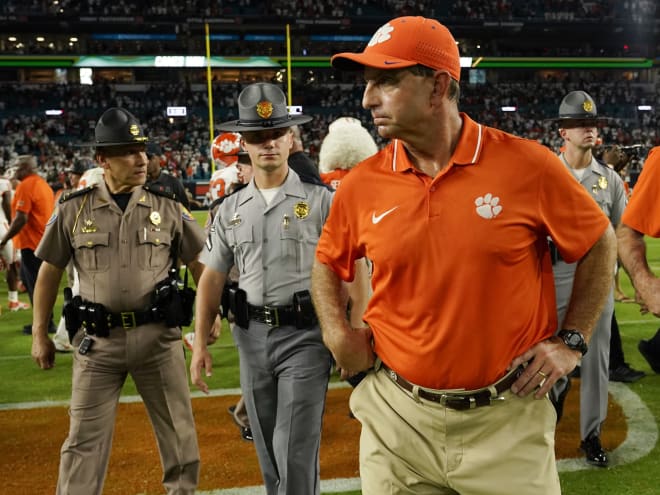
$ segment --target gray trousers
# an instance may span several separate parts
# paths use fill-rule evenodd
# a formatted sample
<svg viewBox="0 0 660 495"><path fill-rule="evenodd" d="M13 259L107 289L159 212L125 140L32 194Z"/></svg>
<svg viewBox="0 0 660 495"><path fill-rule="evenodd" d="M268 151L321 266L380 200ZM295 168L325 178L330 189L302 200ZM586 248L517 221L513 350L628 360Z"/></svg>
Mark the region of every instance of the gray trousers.
<svg viewBox="0 0 660 495"><path fill-rule="evenodd" d="M323 344L319 326L301 330L291 326L272 328L250 320L249 331L236 325L233 333L239 350L241 387L247 410L267 495L318 495L320 491L320 468L319 455L322 420L332 360L330 353Z"/></svg>
<svg viewBox="0 0 660 495"><path fill-rule="evenodd" d="M601 424L606 419L608 398L610 337L612 316L614 309L614 297L612 288L609 294L603 311L598 321L589 344L589 349L581 362L580 405L580 430L581 438L585 439L590 433L595 432L600 435ZM572 291L576 264L567 264L559 260L553 267L557 304L557 318L561 329ZM564 377L557 382L554 387L554 391L557 395L565 388L568 378Z"/></svg>

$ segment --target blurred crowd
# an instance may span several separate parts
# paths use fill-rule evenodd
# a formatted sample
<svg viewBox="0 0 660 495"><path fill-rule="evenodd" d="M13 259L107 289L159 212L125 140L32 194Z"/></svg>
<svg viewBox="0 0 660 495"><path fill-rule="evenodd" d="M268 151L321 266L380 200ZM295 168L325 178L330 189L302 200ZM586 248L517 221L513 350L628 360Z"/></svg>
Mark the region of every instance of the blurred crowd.
<svg viewBox="0 0 660 495"><path fill-rule="evenodd" d="M74 158L90 154L91 150L75 145L91 141L94 124L103 110L111 106L125 107L140 117L152 142L161 150L163 166L175 175L187 180L208 180L211 172L209 142L218 133L209 131L206 89L204 85L174 84L156 84L140 86L102 84L91 86L73 85L25 85L1 84L0 89L0 168L6 167L14 156L22 154L36 154L42 172L51 183L61 179L63 170L70 166ZM460 107L476 120L526 138L537 140L555 150L561 145L555 125L548 120L556 115L556 102L569 91L580 89L587 91L594 97L601 114L611 117L600 130L604 144L656 146L660 144L659 123L656 111L637 111L638 104L653 104L660 100L660 86L595 78L568 78L564 80L504 81L481 84L461 83ZM303 106L305 114L314 115L314 120L303 128L303 143L308 154L315 160L330 122L341 116L351 116L359 119L371 131L379 144L384 143L375 135L369 114L360 107L362 87L360 82L336 82L329 76L319 76L312 83L298 84L293 88L294 104ZM236 83L214 85L214 117L217 122L234 118L233 111L242 85ZM187 106L187 118L170 118L165 115L166 106ZM45 109L60 109L62 115L45 115Z"/></svg>
<svg viewBox="0 0 660 495"><path fill-rule="evenodd" d="M423 14L428 17L443 16L448 18L497 19L508 20L517 19L562 20L568 21L590 19L594 20L617 19L642 22L659 14L655 0L459 0L452 2L433 0L339 0L330 3L311 0L275 0L271 1L247 0L163 0L159 2L140 0L62 0L56 2L45 2L41 0L4 0L0 6L0 14L54 15L69 16L87 15L102 16L204 16L209 17L232 16L275 16L303 18L326 18L370 16L382 16L386 17Z"/></svg>

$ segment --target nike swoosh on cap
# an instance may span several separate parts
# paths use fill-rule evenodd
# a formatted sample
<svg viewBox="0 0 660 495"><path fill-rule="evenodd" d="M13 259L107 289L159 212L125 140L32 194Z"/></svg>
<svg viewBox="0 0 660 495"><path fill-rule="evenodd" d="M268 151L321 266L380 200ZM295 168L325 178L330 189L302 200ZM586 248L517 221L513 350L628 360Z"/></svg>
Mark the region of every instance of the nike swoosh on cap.
<svg viewBox="0 0 660 495"><path fill-rule="evenodd" d="M372 211L372 222L374 225L379 223L384 217L391 213L399 207L397 206L396 206L388 210L377 216L374 211L373 213Z"/></svg>
<svg viewBox="0 0 660 495"><path fill-rule="evenodd" d="M386 65L393 65L401 63L400 61L392 61L386 60L382 62Z"/></svg>

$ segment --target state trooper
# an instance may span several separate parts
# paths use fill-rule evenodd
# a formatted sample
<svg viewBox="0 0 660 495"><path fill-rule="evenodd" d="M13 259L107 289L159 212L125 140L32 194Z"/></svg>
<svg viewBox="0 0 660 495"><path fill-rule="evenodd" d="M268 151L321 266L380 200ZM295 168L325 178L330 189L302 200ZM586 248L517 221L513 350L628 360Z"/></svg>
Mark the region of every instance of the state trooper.
<svg viewBox="0 0 660 495"><path fill-rule="evenodd" d="M619 224L626 202L625 186L619 174L594 158L592 151L597 144L598 123L604 119L598 116L595 102L590 95L583 91L572 91L565 96L560 104L558 118L554 119L559 125L559 133L563 140L563 150L559 156L571 173L590 194L615 227ZM611 324L614 307L613 286L589 343L588 353L583 355L580 368L580 421L581 447L587 463L600 467L608 467L609 459L600 442L601 427L607 415L609 370L609 359ZM576 263L565 263L551 243L558 318L561 329L573 288ZM560 418L564 400L570 386L570 379L565 377L557 382L550 394ZM562 208L571 205L557 205ZM611 266L613 274L616 266Z"/></svg>
<svg viewBox="0 0 660 495"><path fill-rule="evenodd" d="M199 281L196 305L196 324L191 365L191 381L206 393L209 389L202 377L202 369L210 376L212 363L207 347L207 337L218 312L221 294L230 268L235 264L239 272L238 287L229 294L229 306L235 317L234 338L238 346L240 361L240 381L267 495L319 495L319 453L322 418L332 361L331 354L324 345L309 293L311 270L318 238L329 212L333 194L326 186L305 182L287 163L293 137L290 126L310 122L311 116L288 115L285 95L276 85L257 82L244 88L238 99L238 120L221 123L219 130L241 133L241 145L250 155L254 175L248 185L225 197L218 209L201 258L206 267Z"/></svg>
<svg viewBox="0 0 660 495"><path fill-rule="evenodd" d="M188 264L196 278L203 267L196 260L204 244L204 233L187 210L171 196L145 187L147 164L145 149L147 139L136 117L123 108L110 108L102 114L95 128L96 160L105 173L102 182L64 196L51 218L36 253L43 261L36 284L33 326L32 357L42 369L53 368L55 347L47 335L47 322L56 298L62 273L71 259L79 275L79 295L66 303L65 316L74 351L69 433L61 449L57 494L101 495L107 470L119 395L129 373L147 409L157 441L163 470L162 482L168 494L187 495L195 492L199 476L199 453L181 340L181 324L193 315L190 294L184 299L176 275L179 259Z"/></svg>

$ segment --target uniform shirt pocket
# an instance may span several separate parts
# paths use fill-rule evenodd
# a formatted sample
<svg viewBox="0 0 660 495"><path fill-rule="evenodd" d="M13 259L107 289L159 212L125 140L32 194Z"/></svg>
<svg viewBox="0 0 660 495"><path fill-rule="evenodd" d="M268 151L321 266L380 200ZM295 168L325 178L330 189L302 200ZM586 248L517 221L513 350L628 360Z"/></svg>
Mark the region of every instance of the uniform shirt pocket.
<svg viewBox="0 0 660 495"><path fill-rule="evenodd" d="M150 270L162 269L163 266L167 266L170 262L170 258L172 238L169 232L164 230L158 231L147 230L137 232L138 241L137 254L138 265L141 269Z"/></svg>
<svg viewBox="0 0 660 495"><path fill-rule="evenodd" d="M294 222L289 225L283 225L280 232L280 243L282 251L282 257L286 263L290 263L289 267L295 265L297 272L302 272L310 269L315 254L316 246L318 242L318 234L312 225L298 224Z"/></svg>
<svg viewBox="0 0 660 495"><path fill-rule="evenodd" d="M84 233L76 234L73 238L73 247L75 251L74 255L78 264L83 270L91 272L99 272L109 270L111 254L109 245L110 243L110 233L106 232L96 232L94 233Z"/></svg>

